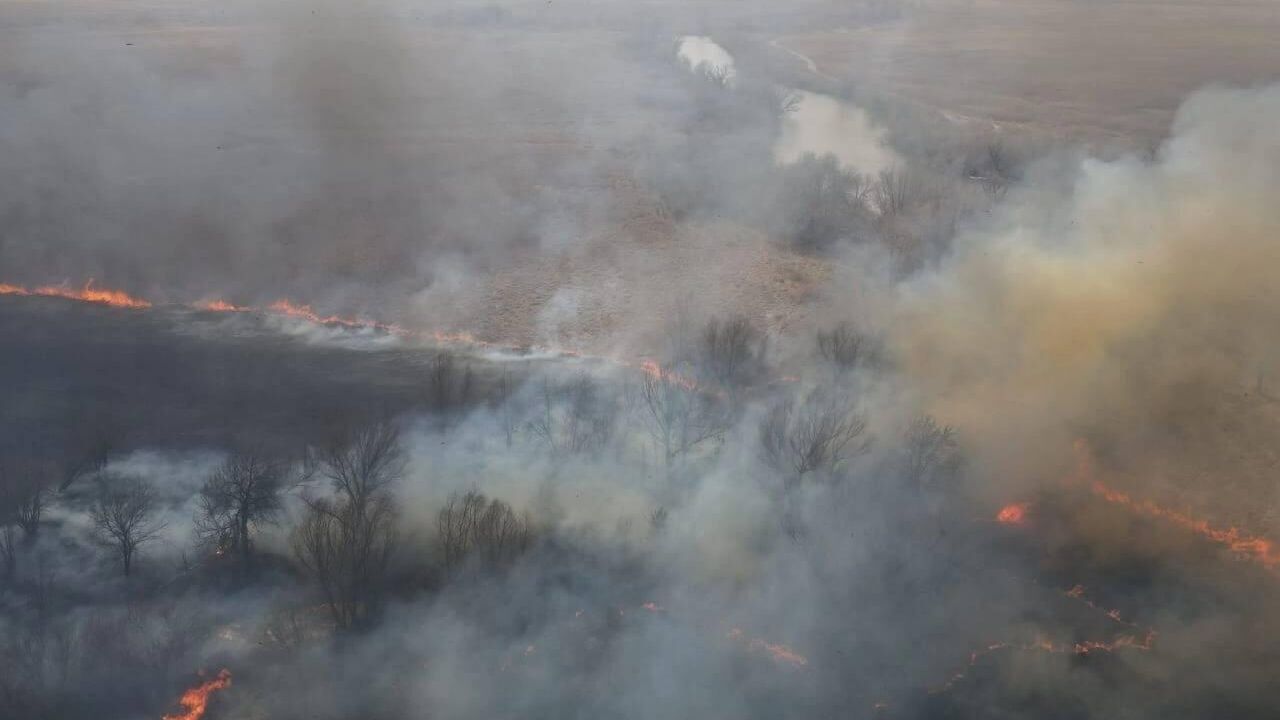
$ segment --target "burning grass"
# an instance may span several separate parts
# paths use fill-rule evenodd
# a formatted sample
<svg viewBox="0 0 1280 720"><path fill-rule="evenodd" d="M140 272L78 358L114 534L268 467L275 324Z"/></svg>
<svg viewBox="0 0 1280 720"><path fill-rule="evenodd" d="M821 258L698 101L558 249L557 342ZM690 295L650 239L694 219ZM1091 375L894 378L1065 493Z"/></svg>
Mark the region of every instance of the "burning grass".
<svg viewBox="0 0 1280 720"><path fill-rule="evenodd" d="M221 669L216 676L200 683L184 692L178 703L183 709L179 714L165 714L162 720L201 720L205 714L213 694L230 687L232 682L230 670Z"/></svg>
<svg viewBox="0 0 1280 720"><path fill-rule="evenodd" d="M63 286L46 285L30 289L16 285L0 283L0 295L57 297L91 303L131 309L151 308L152 303L122 291L97 288L93 286L94 281L91 277L80 289Z"/></svg>

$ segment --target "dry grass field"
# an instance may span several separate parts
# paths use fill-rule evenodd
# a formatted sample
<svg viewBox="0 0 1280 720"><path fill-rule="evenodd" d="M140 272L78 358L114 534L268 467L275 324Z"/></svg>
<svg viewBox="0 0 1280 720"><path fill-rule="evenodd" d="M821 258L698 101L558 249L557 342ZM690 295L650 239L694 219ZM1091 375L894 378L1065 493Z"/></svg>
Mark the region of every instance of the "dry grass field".
<svg viewBox="0 0 1280 720"><path fill-rule="evenodd" d="M1228 0L1198 4L1181 0L976 0L927 6L896 23L781 37L781 44L812 59L822 73L881 92L901 96L958 116L988 119L1005 124L1024 124L1079 139L1134 138L1149 140L1163 135L1181 98L1207 83L1261 85L1280 79L1280 5L1273 1Z"/></svg>

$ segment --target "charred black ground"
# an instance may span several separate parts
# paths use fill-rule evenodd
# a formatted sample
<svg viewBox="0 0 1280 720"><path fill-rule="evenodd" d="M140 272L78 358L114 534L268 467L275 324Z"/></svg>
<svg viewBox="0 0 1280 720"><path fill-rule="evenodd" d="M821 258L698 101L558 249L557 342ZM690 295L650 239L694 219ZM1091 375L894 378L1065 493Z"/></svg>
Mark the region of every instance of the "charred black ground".
<svg viewBox="0 0 1280 720"><path fill-rule="evenodd" d="M486 713L552 714L567 707L627 713L619 686L641 689L657 708L699 693L714 681L734 698L735 712L749 717L809 717L842 713L883 717L1093 717L1121 708L1125 717L1202 717L1224 711L1235 717L1267 717L1276 699L1268 668L1277 662L1266 638L1275 630L1262 599L1275 593L1274 574L1156 521L1135 516L1098 500L1081 487L1050 489L1028 499L1027 515L1016 525L995 521L995 508L977 501L965 490L969 482L905 491L871 478L910 477L891 452L827 508L809 511L803 532L768 551L831 584L805 591L821 621L798 639L787 636L788 621L760 623L750 599L766 589L713 582L699 595L661 562L659 518L639 515L632 520L651 538L634 545L620 526L613 537L540 523L537 539L499 572L478 565L445 571L431 545L431 528L409 529L407 551L378 584L381 609L368 623L346 638L332 637L332 622L305 590L306 576L284 548L264 545L248 574L234 559L156 547L139 576L124 584L108 580L111 560L77 538L74 515L89 508L101 479L77 478L57 494L36 544L21 547L20 573L7 594L6 613L25 624L6 646L6 666L40 675L9 675L7 702L46 717L73 717L110 707L123 718L162 712L194 669L227 666L233 686L211 704L215 714L271 707L271 717L402 717L413 712L412 688L437 662L463 662L456 657L476 652L474 685L491 687ZM0 308L6 325L26 339L3 353L3 383L14 389L4 405L10 458L36 450L51 458L71 452L59 430L109 423L111 440L107 469L140 451L182 454L227 447L300 454L332 434L336 420L372 422L391 416L424 434L429 453L445 445L466 456L530 453L528 437L507 449L497 429L488 439L460 419L502 403L501 377L532 387L548 377L575 376L582 368L504 359L500 364L452 351L474 379L465 403L433 408L430 369L441 351L427 347L370 347L368 338L345 338L346 348L281 335L255 318L231 319L169 309L119 310L59 299L7 299ZM717 661L713 673L703 665L695 677L664 677L664 662L680 665L691 653ZM834 549L857 527L857 583L839 581L842 572L851 572ZM464 633L448 641L449 661L435 657L416 628ZM601 382L600 391L625 395L644 373L631 369ZM1093 539L1084 524L1122 524L1124 545ZM25 664L63 647L66 675ZM570 458L539 469L553 478L578 472ZM1133 638L1133 645L1080 651L1075 647ZM1202 636L1231 637L1205 653ZM175 508L189 507L181 493L166 498ZM65 685L29 685L33 676ZM643 458L610 459L622 468Z"/></svg>

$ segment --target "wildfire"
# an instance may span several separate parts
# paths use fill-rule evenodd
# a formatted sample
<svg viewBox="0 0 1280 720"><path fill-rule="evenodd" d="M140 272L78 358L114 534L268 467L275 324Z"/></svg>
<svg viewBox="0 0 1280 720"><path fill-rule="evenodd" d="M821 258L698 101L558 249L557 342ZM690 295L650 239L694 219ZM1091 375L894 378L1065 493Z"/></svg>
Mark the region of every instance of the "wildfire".
<svg viewBox="0 0 1280 720"><path fill-rule="evenodd" d="M971 652L967 662L962 669L952 674L945 684L929 691L931 695L947 691L966 677L969 671L985 656L1003 651L1043 652L1054 654L1087 655L1098 652L1113 653L1123 649L1150 651L1158 634L1152 627L1139 634L1126 632L1109 641L1097 640L1087 640L1068 643L1056 643L1043 636L1038 636L1030 643L996 642ZM1086 596L1086 590L1083 585L1077 584L1062 593L1065 597L1081 602L1089 608L1102 614L1115 623L1137 630L1137 624L1123 619L1119 610L1102 607Z"/></svg>
<svg viewBox="0 0 1280 720"><path fill-rule="evenodd" d="M1139 501L1125 493L1111 488L1095 478L1094 461L1086 441L1081 439L1074 442L1075 470L1065 481L1068 485L1087 484L1095 495L1132 511L1164 519L1213 541L1227 546L1235 553L1256 560L1269 569L1280 567L1280 551L1271 540L1248 534L1235 527L1220 529L1185 513L1167 508L1150 501ZM930 692L936 693L948 690L967 676L968 672L984 657L997 652L1012 651L1083 655L1100 652L1113 653L1124 649L1146 651L1152 650L1157 633L1152 627L1140 632L1126 632L1108 640L1086 640L1059 644L1043 636L1038 636L1031 642L996 642L971 652L964 667L953 674L946 683ZM1119 625L1138 630L1137 624L1124 618L1119 610L1103 607L1087 596L1085 587L1078 584L1063 592L1063 596L1077 601ZM1025 525L1030 507L1029 501L1007 504L996 513L995 520L1002 525Z"/></svg>
<svg viewBox="0 0 1280 720"><path fill-rule="evenodd" d="M238 306L219 299L196 302L193 306L199 309L214 312L250 312L252 308L242 306Z"/></svg>
<svg viewBox="0 0 1280 720"><path fill-rule="evenodd" d="M432 339L443 344L461 344L478 346L483 347L489 347L494 344L479 339L470 333L464 332L449 333L440 331L436 331L431 334Z"/></svg>
<svg viewBox="0 0 1280 720"><path fill-rule="evenodd" d="M1120 624L1136 628L1136 624L1123 619L1118 609L1110 609L1102 607L1089 598L1085 596L1085 590L1084 586L1077 584L1063 594L1067 597L1078 600L1090 608L1104 615L1113 621Z"/></svg>
<svg viewBox="0 0 1280 720"><path fill-rule="evenodd" d="M994 653L1004 651L1041 652L1052 654L1063 654L1086 655L1097 652L1113 653L1123 649L1150 651L1157 633L1149 628L1141 637L1131 634L1121 635L1110 641L1090 640L1067 643L1056 643L1045 637L1039 636L1029 643L997 642L970 653L968 660L964 668L953 674L945 684L930 691L931 695L949 690L966 677L969 671L983 658Z"/></svg>
<svg viewBox="0 0 1280 720"><path fill-rule="evenodd" d="M268 306L268 310L275 313L298 318L321 325L337 325L348 327L359 328L373 325L370 323L363 323L359 321L334 315L322 316L315 312L309 305L297 304L285 299L280 299Z"/></svg>
<svg viewBox="0 0 1280 720"><path fill-rule="evenodd" d="M321 325L334 326L355 330L375 330L403 337L433 341L441 345L456 345L477 348L514 350L518 349L479 339L469 332L413 332L396 324L367 319L322 314L307 304L281 299L266 306L242 306L217 298L188 303L185 307L208 312L260 313L282 315ZM128 294L122 291L95 288L91 279L79 290L63 286L43 286L32 289L23 286L0 283L0 295L59 297L79 301L132 309L152 308L152 302ZM634 368L652 377L670 381L688 391L699 391L699 385L695 379L669 369L650 359L634 362L622 358L589 356L577 350L560 348L556 351L567 357L592 357L623 367Z"/></svg>
<svg viewBox="0 0 1280 720"><path fill-rule="evenodd" d="M1021 525L1025 523L1030 506L1030 502L1023 502L1009 504L1001 508L995 516L995 520L999 523L1007 525Z"/></svg>
<svg viewBox="0 0 1280 720"><path fill-rule="evenodd" d="M1113 489L1096 480L1090 485L1093 493L1112 503L1117 504L1138 513L1160 518L1199 535L1204 538L1227 547L1238 556L1258 562L1270 571L1280 568L1280 549L1269 539L1249 534L1237 527L1215 528L1208 521L1195 518L1183 512L1164 507L1149 500L1138 500L1125 493Z"/></svg>
<svg viewBox="0 0 1280 720"><path fill-rule="evenodd" d="M163 720L199 720L203 717L208 705L211 695L215 692L231 686L231 673L226 669L222 669L213 679L207 680L185 691L179 701L184 710L178 714L167 714L163 716Z"/></svg>
<svg viewBox="0 0 1280 720"><path fill-rule="evenodd" d="M1126 493L1110 487L1095 477L1092 456L1086 442L1080 438L1074 445L1077 460L1074 480L1083 483L1087 482L1092 493L1108 502L1125 508L1133 512L1164 520L1213 542L1225 546L1238 556L1257 562L1270 571L1280 569L1280 549L1273 540L1248 533L1237 527L1215 527L1206 520L1197 518L1185 512L1166 507L1149 500L1139 500Z"/></svg>
<svg viewBox="0 0 1280 720"><path fill-rule="evenodd" d="M760 638L748 638L740 628L733 628L728 633L728 638L735 641L744 642L749 650L755 652L765 652L777 663L798 668L805 668L809 663L807 658L786 645L770 643Z"/></svg>
<svg viewBox="0 0 1280 720"><path fill-rule="evenodd" d="M51 297L58 297L92 303L134 309L138 309L151 307L151 303L117 290L105 290L93 287L94 279L89 279L81 289L49 285L30 289L20 286L0 283L0 295L40 296Z"/></svg>
<svg viewBox="0 0 1280 720"><path fill-rule="evenodd" d="M646 359L641 362L638 367L645 374L657 380L671 382L684 389L692 392L698 390L698 383L692 378L663 367L653 359Z"/></svg>

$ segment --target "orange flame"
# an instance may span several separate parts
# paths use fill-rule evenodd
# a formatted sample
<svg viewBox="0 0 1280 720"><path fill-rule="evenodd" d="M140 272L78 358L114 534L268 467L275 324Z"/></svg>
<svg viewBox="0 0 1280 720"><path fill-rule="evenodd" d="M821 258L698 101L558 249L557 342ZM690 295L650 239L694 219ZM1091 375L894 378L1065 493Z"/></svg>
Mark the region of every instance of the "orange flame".
<svg viewBox="0 0 1280 720"><path fill-rule="evenodd" d="M1035 651L1060 654L1087 655L1094 652L1104 652L1111 653L1124 649L1147 651L1152 649L1157 633L1153 628L1148 628L1141 636L1131 633L1122 634L1110 641L1088 640L1064 644L1056 644L1040 635L1031 643L996 642L970 653L967 664L960 670L954 673L945 684L930 691L932 695L948 690L965 677L970 669L982 658L997 651ZM1115 623L1137 629L1137 624L1123 619L1118 610L1103 608L1085 595L1086 590L1083 585L1077 584L1063 592L1064 596L1073 599L1102 614Z"/></svg>
<svg viewBox="0 0 1280 720"><path fill-rule="evenodd" d="M196 302L193 306L199 309L214 312L250 312L252 308L237 305L218 299Z"/></svg>
<svg viewBox="0 0 1280 720"><path fill-rule="evenodd" d="M647 375L657 380L673 383L682 388L692 392L698 390L698 383L694 379L664 367L654 360L646 359L639 364L639 369Z"/></svg>
<svg viewBox="0 0 1280 720"><path fill-rule="evenodd" d="M206 711L211 696L214 692L225 689L231 685L231 673L226 669L222 669L215 678L203 682L185 691L179 701L184 710L179 714L167 714L163 716L163 720L200 720Z"/></svg>
<svg viewBox="0 0 1280 720"><path fill-rule="evenodd" d="M280 299L268 306L267 311L301 319L317 324L343 327L350 329L372 329L400 335L409 335L410 333L397 325L375 321L334 315L322 316L316 312L308 305L294 303L286 299Z"/></svg>
<svg viewBox="0 0 1280 720"><path fill-rule="evenodd" d="M1079 439L1074 444L1077 461L1074 480L1081 483L1088 482L1092 493L1108 502L1125 508L1133 512L1164 520L1213 542L1225 546L1237 556L1257 562L1270 571L1280 569L1280 551L1275 542L1267 538L1251 534L1237 527L1215 527L1206 520L1193 517L1188 513L1163 506L1149 500L1138 500L1124 492L1111 488L1094 476L1093 459L1086 441Z"/></svg>
<svg viewBox="0 0 1280 720"><path fill-rule="evenodd" d="M1088 607L1104 615L1114 622L1132 627L1136 627L1135 623L1124 620L1118 609L1110 609L1102 607L1097 604L1091 599L1085 596L1085 590L1084 586L1078 584L1064 592L1064 596L1080 601Z"/></svg>
<svg viewBox="0 0 1280 720"><path fill-rule="evenodd" d="M297 304L285 299L280 299L268 306L268 310L277 313L306 320L318 324L333 324L345 326L357 326L361 323L332 315L325 317L318 314L307 304Z"/></svg>
<svg viewBox="0 0 1280 720"><path fill-rule="evenodd" d="M441 345L459 345L474 348L489 348L505 350L528 350L483 340L468 332L416 332L408 330L396 324L367 319L320 314L309 305L281 299L265 307L239 306L221 299L209 299L187 304L186 307L211 312L247 312L270 313L301 319L312 323L358 330L376 330L404 337L430 340ZM50 296L133 309L149 308L153 303L121 291L95 289L92 278L80 291L62 286L44 286L32 289L17 285L0 283L0 295L31 296ZM698 390L698 383L694 379L664 368L652 360L645 360L638 363L611 356L591 356L574 349L556 348L555 351L566 357L592 358L628 368L636 368L654 377L668 379L687 390Z"/></svg>
<svg viewBox="0 0 1280 720"><path fill-rule="evenodd" d="M749 650L755 652L765 651L775 662L798 668L806 667L810 662L807 658L786 645L770 643L760 638L748 638L740 628L732 628L727 635L731 640L744 642Z"/></svg>
<svg viewBox="0 0 1280 720"><path fill-rule="evenodd" d="M1197 534L1206 539L1225 546L1238 556L1258 562L1270 571L1280 568L1280 552L1273 541L1266 538L1249 534L1237 527L1215 528L1205 520L1195 518L1186 513L1161 506L1149 500L1136 500L1127 494L1111 488L1096 479L1091 486L1093 493L1108 501L1139 513L1162 519Z"/></svg>
<svg viewBox="0 0 1280 720"><path fill-rule="evenodd" d="M999 523L1009 525L1021 525L1025 523L1030 504L1029 502L1023 502L1009 504L1001 508L995 516L995 520Z"/></svg>
<svg viewBox="0 0 1280 720"><path fill-rule="evenodd" d="M969 670L975 666L980 659L996 652L1003 651L1043 652L1053 654L1065 654L1086 655L1096 652L1114 653L1122 649L1148 651L1152 649L1156 633L1153 629L1148 629L1140 639L1137 635L1128 634L1119 636L1111 641L1089 640L1070 643L1056 643L1042 636L1028 643L997 642L970 653L968 661L964 668L953 674L945 684L929 692L935 694L949 690L966 677Z"/></svg>
<svg viewBox="0 0 1280 720"><path fill-rule="evenodd" d="M85 283L84 287L78 290L63 286L46 285L30 290L24 287L8 284L0 284L0 295L8 295L58 297L92 303L134 309L151 307L151 303L117 290L104 290L93 287L93 278Z"/></svg>

